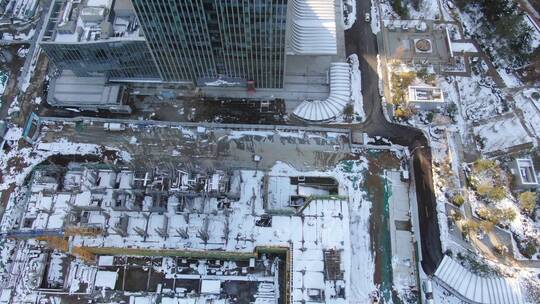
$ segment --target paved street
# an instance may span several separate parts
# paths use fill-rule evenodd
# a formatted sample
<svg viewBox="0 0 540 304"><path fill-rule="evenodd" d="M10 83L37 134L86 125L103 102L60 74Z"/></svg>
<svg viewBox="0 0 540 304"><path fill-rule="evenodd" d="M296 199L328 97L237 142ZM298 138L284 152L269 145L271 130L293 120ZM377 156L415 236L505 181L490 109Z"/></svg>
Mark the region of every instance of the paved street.
<svg viewBox="0 0 540 304"><path fill-rule="evenodd" d="M418 200L418 208L420 219L420 227L422 238L422 267L427 274L432 274L442 259L442 249L439 234L439 228L437 220L435 195L433 189L431 161L431 152L426 138L420 130L410 127L389 123L384 116L378 85L379 77L377 71L377 57L378 49L376 36L372 33L370 24L364 21L364 15L371 11L371 1L357 1L357 21L351 29L345 32L345 39L347 55L357 53L359 57L362 74L362 85L364 104L364 110L366 114L366 122L353 128L366 132L371 136L382 136L388 138L394 143L409 147L413 153L414 176L416 181L416 189Z"/></svg>

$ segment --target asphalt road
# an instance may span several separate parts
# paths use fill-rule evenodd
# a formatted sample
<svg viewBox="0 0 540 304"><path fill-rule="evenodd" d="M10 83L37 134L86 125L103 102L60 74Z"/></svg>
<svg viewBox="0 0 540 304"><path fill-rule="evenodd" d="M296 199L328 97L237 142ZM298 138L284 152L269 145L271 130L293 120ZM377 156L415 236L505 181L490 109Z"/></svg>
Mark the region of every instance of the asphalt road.
<svg viewBox="0 0 540 304"><path fill-rule="evenodd" d="M420 227L422 250L422 267L425 273L429 275L433 274L442 259L442 250L436 210L436 201L433 188L431 161L431 152L426 138L420 130L414 128L391 123L387 121L384 115L378 86L379 78L377 71L377 59L378 49L376 36L372 33L370 23L364 22L364 14L371 11L371 1L365 0L356 1L357 9L357 20L353 27L345 32L346 55L357 54L359 58L362 75L362 85L364 104L364 110L366 114L366 122L355 127L367 133L371 136L382 136L397 144L409 147L412 153L418 203L418 212L420 219Z"/></svg>

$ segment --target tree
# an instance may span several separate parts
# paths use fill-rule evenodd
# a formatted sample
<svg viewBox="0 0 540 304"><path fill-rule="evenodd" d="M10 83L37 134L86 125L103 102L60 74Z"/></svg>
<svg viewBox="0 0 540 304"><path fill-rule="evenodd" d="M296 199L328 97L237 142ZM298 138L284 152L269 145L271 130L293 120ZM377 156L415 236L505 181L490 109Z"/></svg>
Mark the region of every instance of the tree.
<svg viewBox="0 0 540 304"><path fill-rule="evenodd" d="M465 238L473 234L475 234L478 232L479 226L476 221L472 220L467 220L461 225L461 229L463 237Z"/></svg>
<svg viewBox="0 0 540 304"><path fill-rule="evenodd" d="M403 119L407 119L411 117L413 113L410 107L399 107L395 110L394 115L397 118Z"/></svg>
<svg viewBox="0 0 540 304"><path fill-rule="evenodd" d="M428 114L427 112L426 119L427 121L431 123L433 121L435 114L433 112L429 112Z"/></svg>
<svg viewBox="0 0 540 304"><path fill-rule="evenodd" d="M423 2L423 0L412 0L411 3L413 8L417 11L419 11Z"/></svg>
<svg viewBox="0 0 540 304"><path fill-rule="evenodd" d="M492 187L492 189L487 193L487 197L492 200L495 201L499 201L503 200L506 196L506 191L504 187L502 186L495 186L497 187Z"/></svg>
<svg viewBox="0 0 540 304"><path fill-rule="evenodd" d="M406 8L405 6L404 8L402 1L400 0L393 0L392 3L392 7L394 11L395 12L403 19L407 18L408 16L408 12Z"/></svg>
<svg viewBox="0 0 540 304"><path fill-rule="evenodd" d="M516 214L514 210L510 208L504 208L500 209L496 208L479 208L475 210L477 214L480 218L490 222L495 225L499 225L500 224L515 220Z"/></svg>
<svg viewBox="0 0 540 304"><path fill-rule="evenodd" d="M532 215L536 207L537 201L537 196L535 192L528 191L520 194L519 197L520 206L522 211L529 215Z"/></svg>
<svg viewBox="0 0 540 304"><path fill-rule="evenodd" d="M477 159L473 164L473 170L476 174L477 173L485 171L496 168L497 166L496 162L492 160L486 159Z"/></svg>
<svg viewBox="0 0 540 304"><path fill-rule="evenodd" d="M354 106L350 103L346 105L343 111L343 116L344 114L345 119L350 120L353 118L354 114Z"/></svg>

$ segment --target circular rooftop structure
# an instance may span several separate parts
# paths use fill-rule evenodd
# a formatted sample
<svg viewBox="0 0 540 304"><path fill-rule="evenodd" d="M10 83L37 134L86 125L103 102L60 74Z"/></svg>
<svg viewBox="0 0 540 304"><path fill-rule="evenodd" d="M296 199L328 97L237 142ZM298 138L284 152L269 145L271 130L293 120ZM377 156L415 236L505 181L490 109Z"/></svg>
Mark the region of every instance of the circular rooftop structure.
<svg viewBox="0 0 540 304"><path fill-rule="evenodd" d="M415 48L419 51L423 52L427 52L431 51L432 46L431 45L431 41L427 39L418 39L415 43Z"/></svg>

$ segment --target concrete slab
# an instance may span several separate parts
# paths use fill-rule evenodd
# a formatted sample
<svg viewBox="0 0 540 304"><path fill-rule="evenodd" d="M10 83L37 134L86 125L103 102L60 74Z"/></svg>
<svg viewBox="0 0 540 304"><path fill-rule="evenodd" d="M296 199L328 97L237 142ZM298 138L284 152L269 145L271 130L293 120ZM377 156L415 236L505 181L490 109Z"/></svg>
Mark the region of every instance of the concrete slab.
<svg viewBox="0 0 540 304"><path fill-rule="evenodd" d="M415 27L414 23L409 24L407 29L403 29L403 24L408 21L396 21L384 20L386 25L382 30L386 45L386 56L390 59L394 59L410 63L414 62L417 63L427 62L434 65L446 64L450 62L451 56L446 31L444 28L445 25L436 24L431 21L423 21L426 26L426 31L418 31ZM428 40L431 44L431 50L427 52L421 52L415 48L415 43L423 39Z"/></svg>
<svg viewBox="0 0 540 304"><path fill-rule="evenodd" d="M388 171L386 174L390 194L389 201L389 210L392 259L393 279L394 286L399 289L412 289L417 285L415 272L416 274L414 247L414 235L410 230L410 224L408 230L403 229L399 224L405 222L410 223L411 218L409 213L410 205L408 190L408 184L401 181L399 171Z"/></svg>

